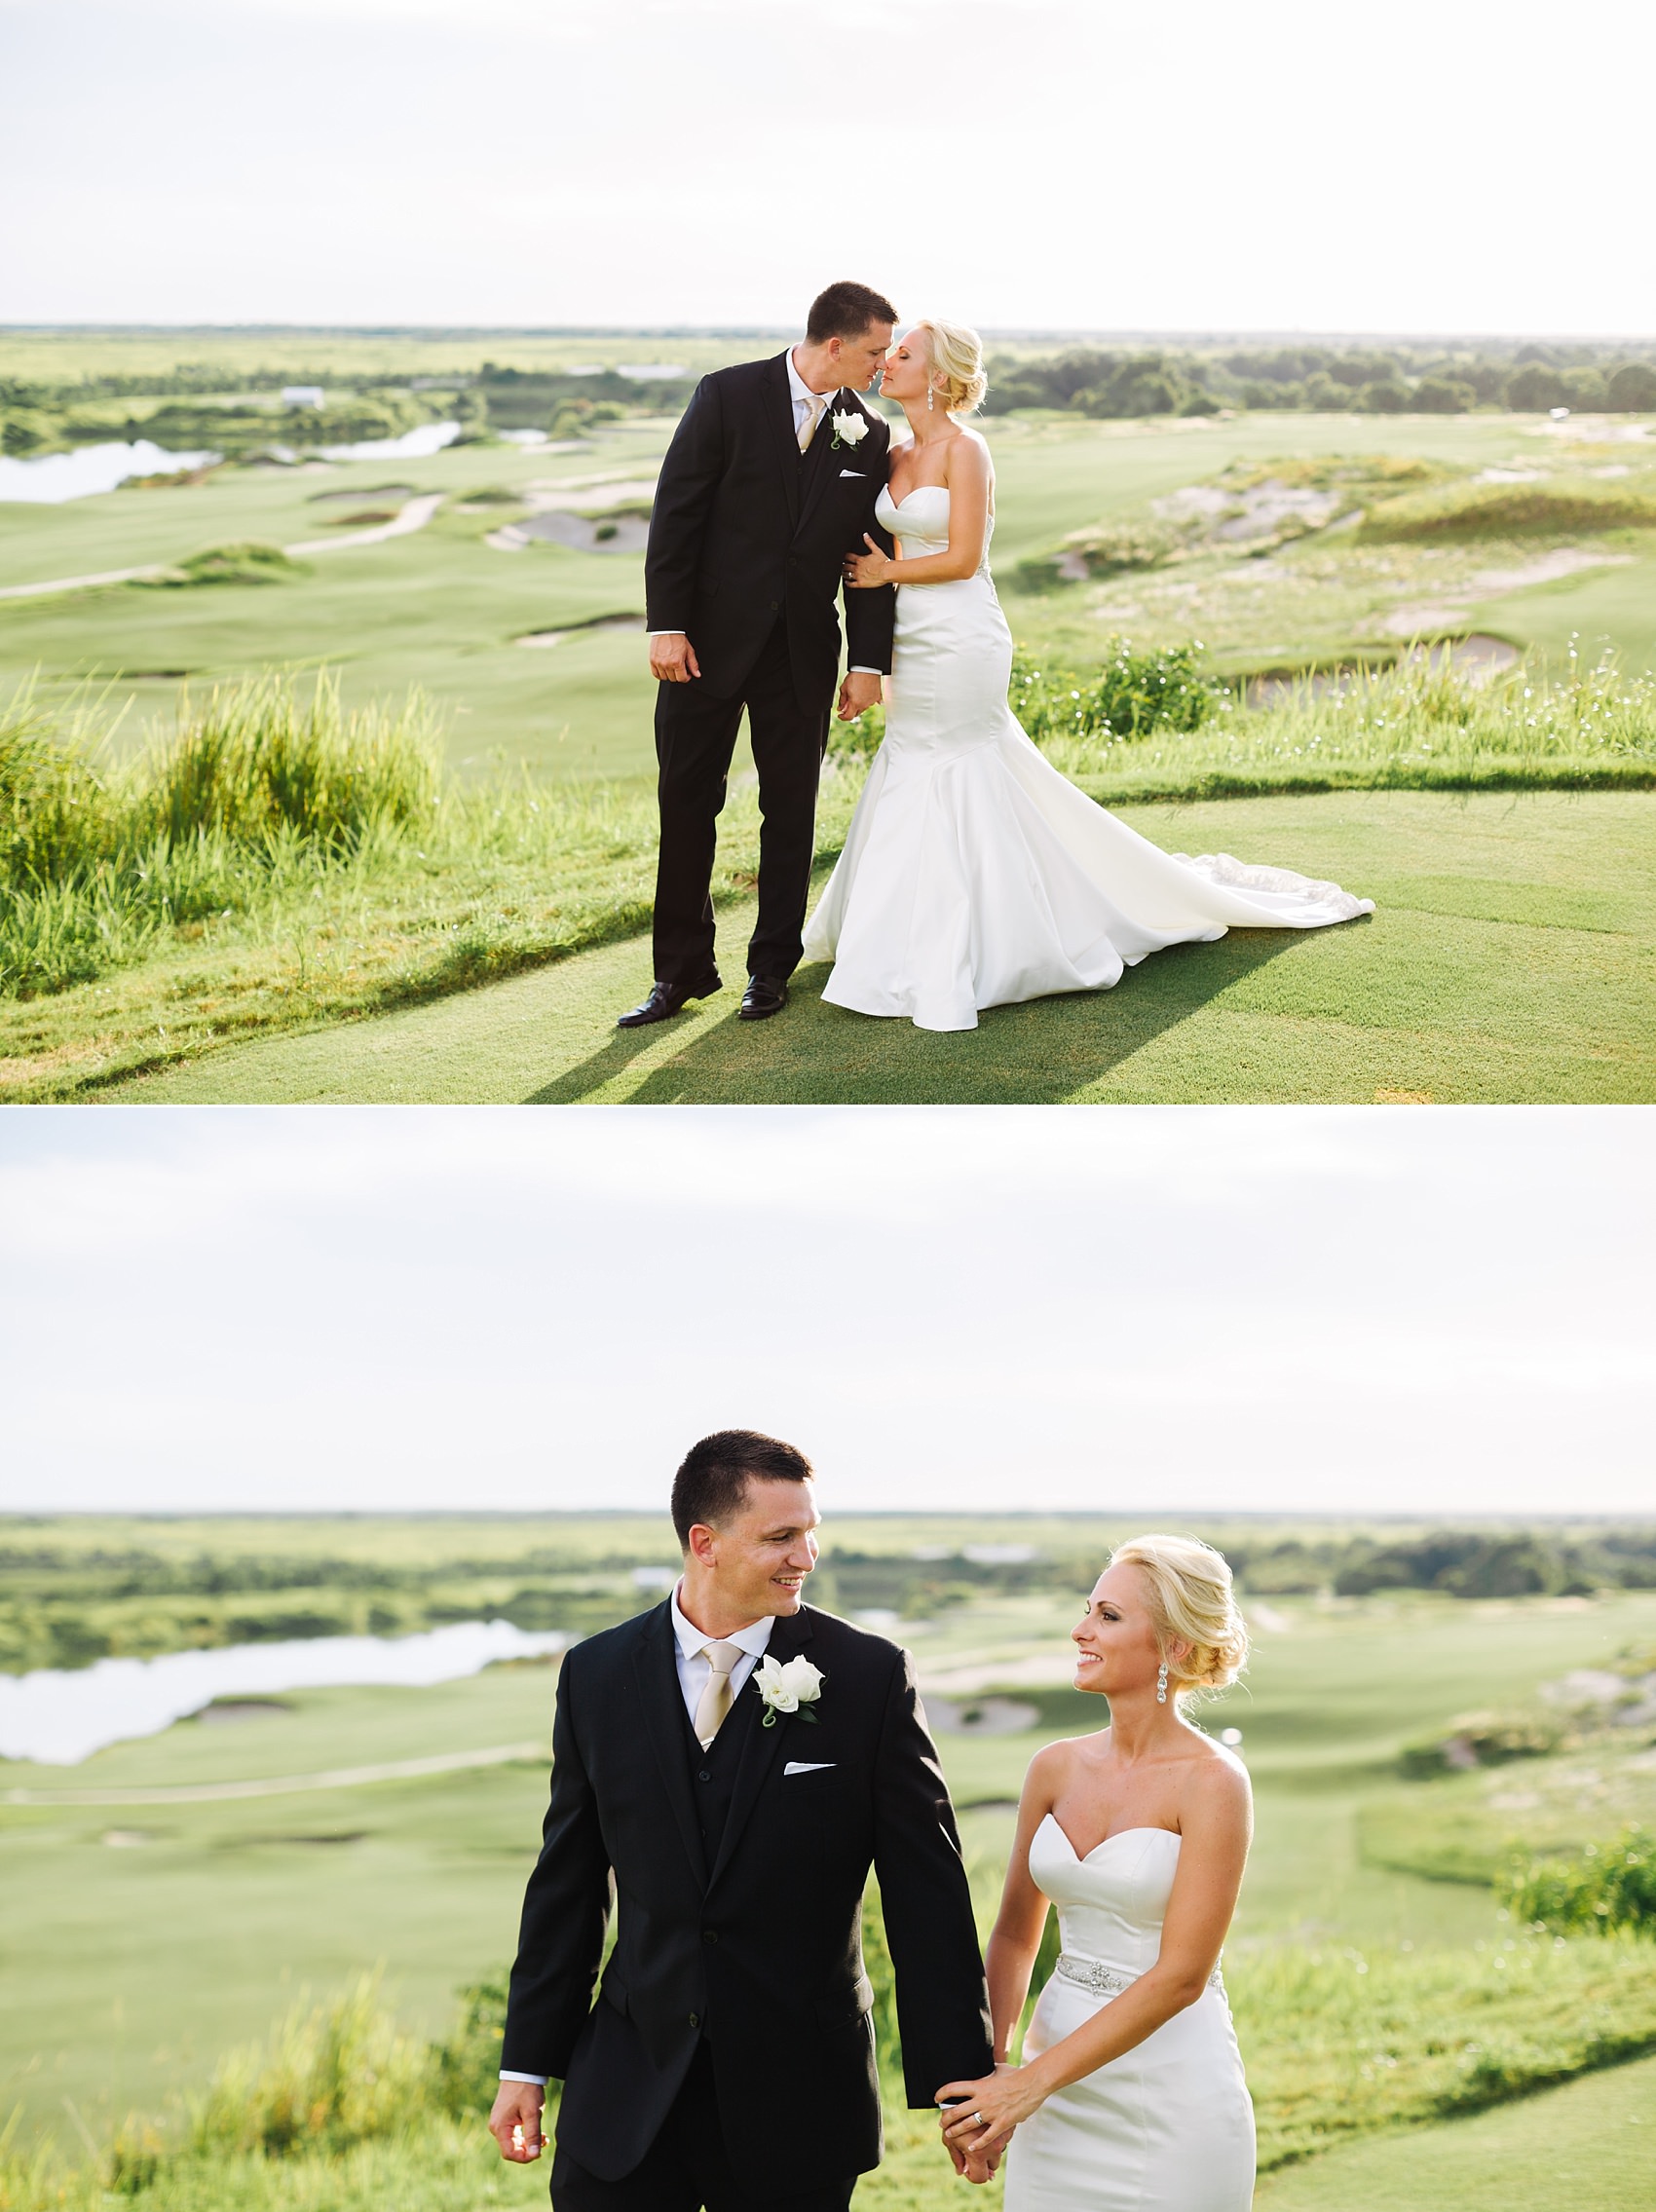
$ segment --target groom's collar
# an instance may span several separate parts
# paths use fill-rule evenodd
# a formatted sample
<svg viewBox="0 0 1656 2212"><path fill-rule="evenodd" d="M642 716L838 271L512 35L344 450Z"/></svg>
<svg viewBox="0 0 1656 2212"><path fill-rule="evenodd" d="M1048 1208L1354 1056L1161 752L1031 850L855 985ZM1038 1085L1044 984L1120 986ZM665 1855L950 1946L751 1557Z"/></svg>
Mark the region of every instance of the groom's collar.
<svg viewBox="0 0 1656 2212"><path fill-rule="evenodd" d="M683 1613L680 1602L681 1582L674 1587L669 1603L670 1622L679 1647L685 1658L698 1658L709 1640L706 1632L696 1627ZM775 1623L773 1617L767 1616L746 1626L723 1640L734 1642L745 1653L755 1658L763 1656L768 1647Z"/></svg>
<svg viewBox="0 0 1656 2212"><path fill-rule="evenodd" d="M832 413L841 402L848 402L863 412L868 412L854 387L834 387L825 393L814 393L800 376L794 358L794 348L789 348L782 357L791 402L795 403L808 399L822 399L828 402L824 413Z"/></svg>
<svg viewBox="0 0 1656 2212"><path fill-rule="evenodd" d="M785 367L791 396L796 402L810 399L824 399L831 406L841 388L835 388L825 393L815 393L805 382L799 372L794 358L795 349L789 348L784 356Z"/></svg>

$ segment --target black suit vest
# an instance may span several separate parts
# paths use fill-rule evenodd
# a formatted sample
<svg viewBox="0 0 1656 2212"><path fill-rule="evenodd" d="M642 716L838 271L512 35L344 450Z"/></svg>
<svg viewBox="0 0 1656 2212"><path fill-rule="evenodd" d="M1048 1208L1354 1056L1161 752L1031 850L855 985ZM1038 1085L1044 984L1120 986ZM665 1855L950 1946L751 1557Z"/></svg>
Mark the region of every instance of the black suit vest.
<svg viewBox="0 0 1656 2212"><path fill-rule="evenodd" d="M682 1722L693 1793L704 1855L704 1878L710 1877L719 1855L747 1738L759 1721L760 1699L752 1691L752 1673L708 1749L702 1749L681 1696L677 1701Z"/></svg>

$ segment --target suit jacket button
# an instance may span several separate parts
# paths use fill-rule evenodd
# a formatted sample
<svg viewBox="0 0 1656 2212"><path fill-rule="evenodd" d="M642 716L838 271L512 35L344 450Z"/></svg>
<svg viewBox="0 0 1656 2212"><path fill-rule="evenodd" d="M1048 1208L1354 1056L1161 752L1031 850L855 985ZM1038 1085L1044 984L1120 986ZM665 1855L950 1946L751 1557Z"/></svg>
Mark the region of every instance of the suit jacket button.
<svg viewBox="0 0 1656 2212"><path fill-rule="evenodd" d="M703 1782L710 1781L711 1778L710 1770L703 1769L699 1771L697 1779Z"/></svg>
<svg viewBox="0 0 1656 2212"><path fill-rule="evenodd" d="M689 2024L693 2030L699 2028L699 2017L696 2013L693 2012L688 2015L689 2020Z"/></svg>
<svg viewBox="0 0 1656 2212"><path fill-rule="evenodd" d="M778 602L773 600L769 603L770 611L773 612L778 611Z"/></svg>
<svg viewBox="0 0 1656 2212"><path fill-rule="evenodd" d="M702 1931L703 1940L708 1944L715 1945L719 1942L719 1936L716 1930L708 1929Z"/></svg>

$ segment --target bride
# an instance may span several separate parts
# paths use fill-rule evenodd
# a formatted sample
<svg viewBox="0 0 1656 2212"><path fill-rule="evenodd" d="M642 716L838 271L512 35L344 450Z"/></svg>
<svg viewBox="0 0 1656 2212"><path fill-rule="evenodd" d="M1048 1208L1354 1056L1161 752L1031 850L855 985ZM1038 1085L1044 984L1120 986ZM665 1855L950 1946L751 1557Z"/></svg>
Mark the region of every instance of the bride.
<svg viewBox="0 0 1656 2212"><path fill-rule="evenodd" d="M1108 1697L1110 1724L1100 1733L1047 1745L1029 1768L1004 1892L987 1956L997 2068L984 2081L948 2082L938 2093L945 2140L972 2179L983 2180L1008 2143L1004 2212L1249 2212L1255 2181L1254 2118L1218 1962L1239 1892L1251 1832L1251 1789L1242 1764L1180 1715L1184 1695L1235 1680L1248 1643L1223 1556L1196 1540L1150 1534L1117 1548L1076 1630L1076 1688ZM1005 2063L1037 1955L1050 1900L1058 1909L1062 1950L1026 2033L1020 2066Z"/></svg>
<svg viewBox="0 0 1656 2212"><path fill-rule="evenodd" d="M1194 859L1165 854L1066 781L1027 737L1006 704L1013 644L988 570L995 478L985 439L963 425L987 392L980 342L973 331L934 319L915 324L888 352L881 391L903 404L913 438L893 445L889 479L875 512L899 544L896 558L876 547L846 562L848 588L898 585L895 645L884 740L872 766L843 854L805 935L805 958L836 962L823 994L828 1001L872 1016L905 1016L927 1031L973 1030L980 1008L1117 983L1125 967L1171 944L1218 939L1230 927L1304 928L1338 922L1374 909L1332 884L1217 855Z"/></svg>

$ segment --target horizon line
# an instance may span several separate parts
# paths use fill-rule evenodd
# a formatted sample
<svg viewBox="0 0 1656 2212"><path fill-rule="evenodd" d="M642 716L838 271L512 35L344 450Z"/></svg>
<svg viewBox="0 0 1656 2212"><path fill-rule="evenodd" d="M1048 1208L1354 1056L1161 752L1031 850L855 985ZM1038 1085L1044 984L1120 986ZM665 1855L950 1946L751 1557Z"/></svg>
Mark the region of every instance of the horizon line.
<svg viewBox="0 0 1656 2212"><path fill-rule="evenodd" d="M549 325L498 322L444 322L166 321L156 322L57 320L0 323L0 336L69 334L92 336L157 334L272 335L284 334L370 337L433 337L476 336L561 338L624 337L743 338L789 336L801 326L793 322L588 322ZM1226 343L1240 341L1443 344L1465 343L1656 345L1656 333L1589 331L1460 330L1335 330L1312 326L1249 328L1234 326L1127 326L1111 328L1045 323L983 325L980 334L987 339L1035 341L1145 340Z"/></svg>

